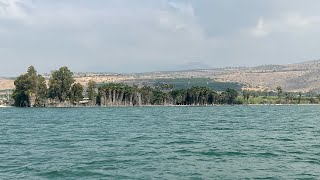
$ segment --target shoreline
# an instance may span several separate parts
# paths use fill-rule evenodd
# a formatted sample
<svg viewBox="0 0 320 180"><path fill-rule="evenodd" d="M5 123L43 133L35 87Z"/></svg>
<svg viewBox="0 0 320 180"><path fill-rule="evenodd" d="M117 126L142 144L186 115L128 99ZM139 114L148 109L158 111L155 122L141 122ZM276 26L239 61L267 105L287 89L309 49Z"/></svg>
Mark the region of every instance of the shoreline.
<svg viewBox="0 0 320 180"><path fill-rule="evenodd" d="M44 107L28 107L31 108L114 108L137 107L142 107L140 108L147 107L214 107L233 106L320 106L320 104L239 104L229 105L227 104L223 105L217 104L219 105L151 105L133 106L120 106L122 105L116 106L63 106L65 107L61 106L56 107L52 106ZM10 106L0 105L0 108L26 108L24 107L20 107Z"/></svg>

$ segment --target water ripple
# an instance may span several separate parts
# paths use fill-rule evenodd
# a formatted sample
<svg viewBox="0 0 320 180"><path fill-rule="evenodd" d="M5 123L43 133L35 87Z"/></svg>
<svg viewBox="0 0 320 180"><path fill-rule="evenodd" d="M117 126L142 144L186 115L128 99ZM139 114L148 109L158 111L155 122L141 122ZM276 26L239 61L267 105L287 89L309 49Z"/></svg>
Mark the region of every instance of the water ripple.
<svg viewBox="0 0 320 180"><path fill-rule="evenodd" d="M169 179L294 179L320 179L320 147L319 143L320 129L320 122L316 118L320 113L319 106L217 106L215 107L169 107L85 108L18 109L14 108L0 109L0 179Z"/></svg>

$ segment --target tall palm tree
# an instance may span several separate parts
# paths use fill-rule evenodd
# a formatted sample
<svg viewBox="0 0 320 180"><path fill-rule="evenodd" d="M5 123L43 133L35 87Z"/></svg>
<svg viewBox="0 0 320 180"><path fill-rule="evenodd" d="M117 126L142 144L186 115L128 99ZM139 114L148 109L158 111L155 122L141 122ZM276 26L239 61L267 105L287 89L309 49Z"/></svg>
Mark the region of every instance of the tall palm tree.
<svg viewBox="0 0 320 180"><path fill-rule="evenodd" d="M281 97L282 89L279 85L276 89L277 89L277 92L280 105L281 103Z"/></svg>
<svg viewBox="0 0 320 180"><path fill-rule="evenodd" d="M299 92L298 100L298 104L302 103L301 102L302 92Z"/></svg>

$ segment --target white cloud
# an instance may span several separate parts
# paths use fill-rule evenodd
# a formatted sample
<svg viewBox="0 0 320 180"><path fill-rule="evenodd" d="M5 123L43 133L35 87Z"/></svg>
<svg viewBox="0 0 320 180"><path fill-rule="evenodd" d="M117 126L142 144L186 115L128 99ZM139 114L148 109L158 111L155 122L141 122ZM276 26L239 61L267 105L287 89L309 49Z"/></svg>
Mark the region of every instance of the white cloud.
<svg viewBox="0 0 320 180"><path fill-rule="evenodd" d="M253 28L252 33L255 37L262 37L267 36L269 32L268 31L268 27L266 27L266 24L263 18L260 18L257 23L256 27Z"/></svg>
<svg viewBox="0 0 320 180"><path fill-rule="evenodd" d="M190 3L175 3L165 0L163 1L154 1L150 4L121 3L117 4L109 3L108 6L89 8L72 4L67 1L59 1L59 3L49 5L36 0L32 6L32 12L25 13L27 18L22 18L28 23L15 24L11 27L14 31L8 31L0 36L13 37L0 42L0 47L13 49L20 53L9 56L20 60L22 55L28 62L37 64L44 59L55 59L54 62L59 65L63 65L67 62L72 65L77 69L85 69L88 65L88 59L92 63L101 65L99 67L120 67L124 64L135 64L137 67L148 64L154 66L168 64L179 64L171 61L176 60L182 63L196 61L200 61L206 58L216 44L215 38L207 37L201 25L197 23L194 13L194 9ZM71 63L76 61L81 63Z"/></svg>
<svg viewBox="0 0 320 180"><path fill-rule="evenodd" d="M0 0L0 19L23 19L27 18L28 15L26 7L28 6L29 1L15 0Z"/></svg>
<svg viewBox="0 0 320 180"><path fill-rule="evenodd" d="M96 70L86 68L93 64L105 71L138 71L142 70L148 71L173 64L182 64L190 62L199 62L213 66L224 66L260 64L267 62L286 63L295 58L320 56L318 49L318 44L320 25L320 14L316 5L320 1L314 1L313 5L301 6L301 0L293 5L291 0L284 0L280 2L276 0L264 1L260 3L231 1L165 0L110 0L106 1L94 0L0 0L0 43L1 61L9 60L16 64L28 66L30 64L38 65L46 71L61 65L70 65L73 70ZM9 71L10 65L0 66L0 72ZM16 67L12 66L10 71L15 72Z"/></svg>
<svg viewBox="0 0 320 180"><path fill-rule="evenodd" d="M320 16L302 16L301 14L295 13L293 14L287 15L287 17L285 19L285 24L287 27L300 28L304 29L311 28L318 26L319 28L320 22Z"/></svg>
<svg viewBox="0 0 320 180"><path fill-rule="evenodd" d="M320 16L304 16L298 13L288 13L286 14L276 18L266 20L262 18L259 19L256 26L255 27L251 29L251 32L254 37L264 37L270 35L268 34L277 33L304 33L311 30L311 29L315 29L320 30Z"/></svg>
<svg viewBox="0 0 320 180"><path fill-rule="evenodd" d="M173 8L177 10L180 14L185 15L190 17L194 17L195 16L194 12L194 8L193 8L192 4L188 3L174 2L168 2L168 5Z"/></svg>

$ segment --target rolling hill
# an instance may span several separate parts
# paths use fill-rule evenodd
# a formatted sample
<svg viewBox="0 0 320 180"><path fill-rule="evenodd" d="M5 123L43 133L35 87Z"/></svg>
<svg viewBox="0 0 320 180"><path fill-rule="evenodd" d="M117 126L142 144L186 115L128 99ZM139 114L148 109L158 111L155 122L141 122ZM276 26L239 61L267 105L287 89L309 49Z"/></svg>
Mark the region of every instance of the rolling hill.
<svg viewBox="0 0 320 180"><path fill-rule="evenodd" d="M231 84L234 83L242 84L244 89L267 91L275 90L277 86L281 86L285 91L300 92L320 92L320 60L314 60L301 63L284 65L265 65L253 67L228 67L224 68L202 69L195 70L175 71L154 72L146 73L120 74L82 73L76 73L75 77L77 82L85 85L91 78L98 83L121 82L132 84L145 84L157 82L163 82L170 83L170 78L174 82L180 82L180 86L182 81L177 81L177 79L183 78L185 82L187 79L204 78L208 78L215 82L226 82ZM13 79L0 78L0 90L14 89Z"/></svg>

